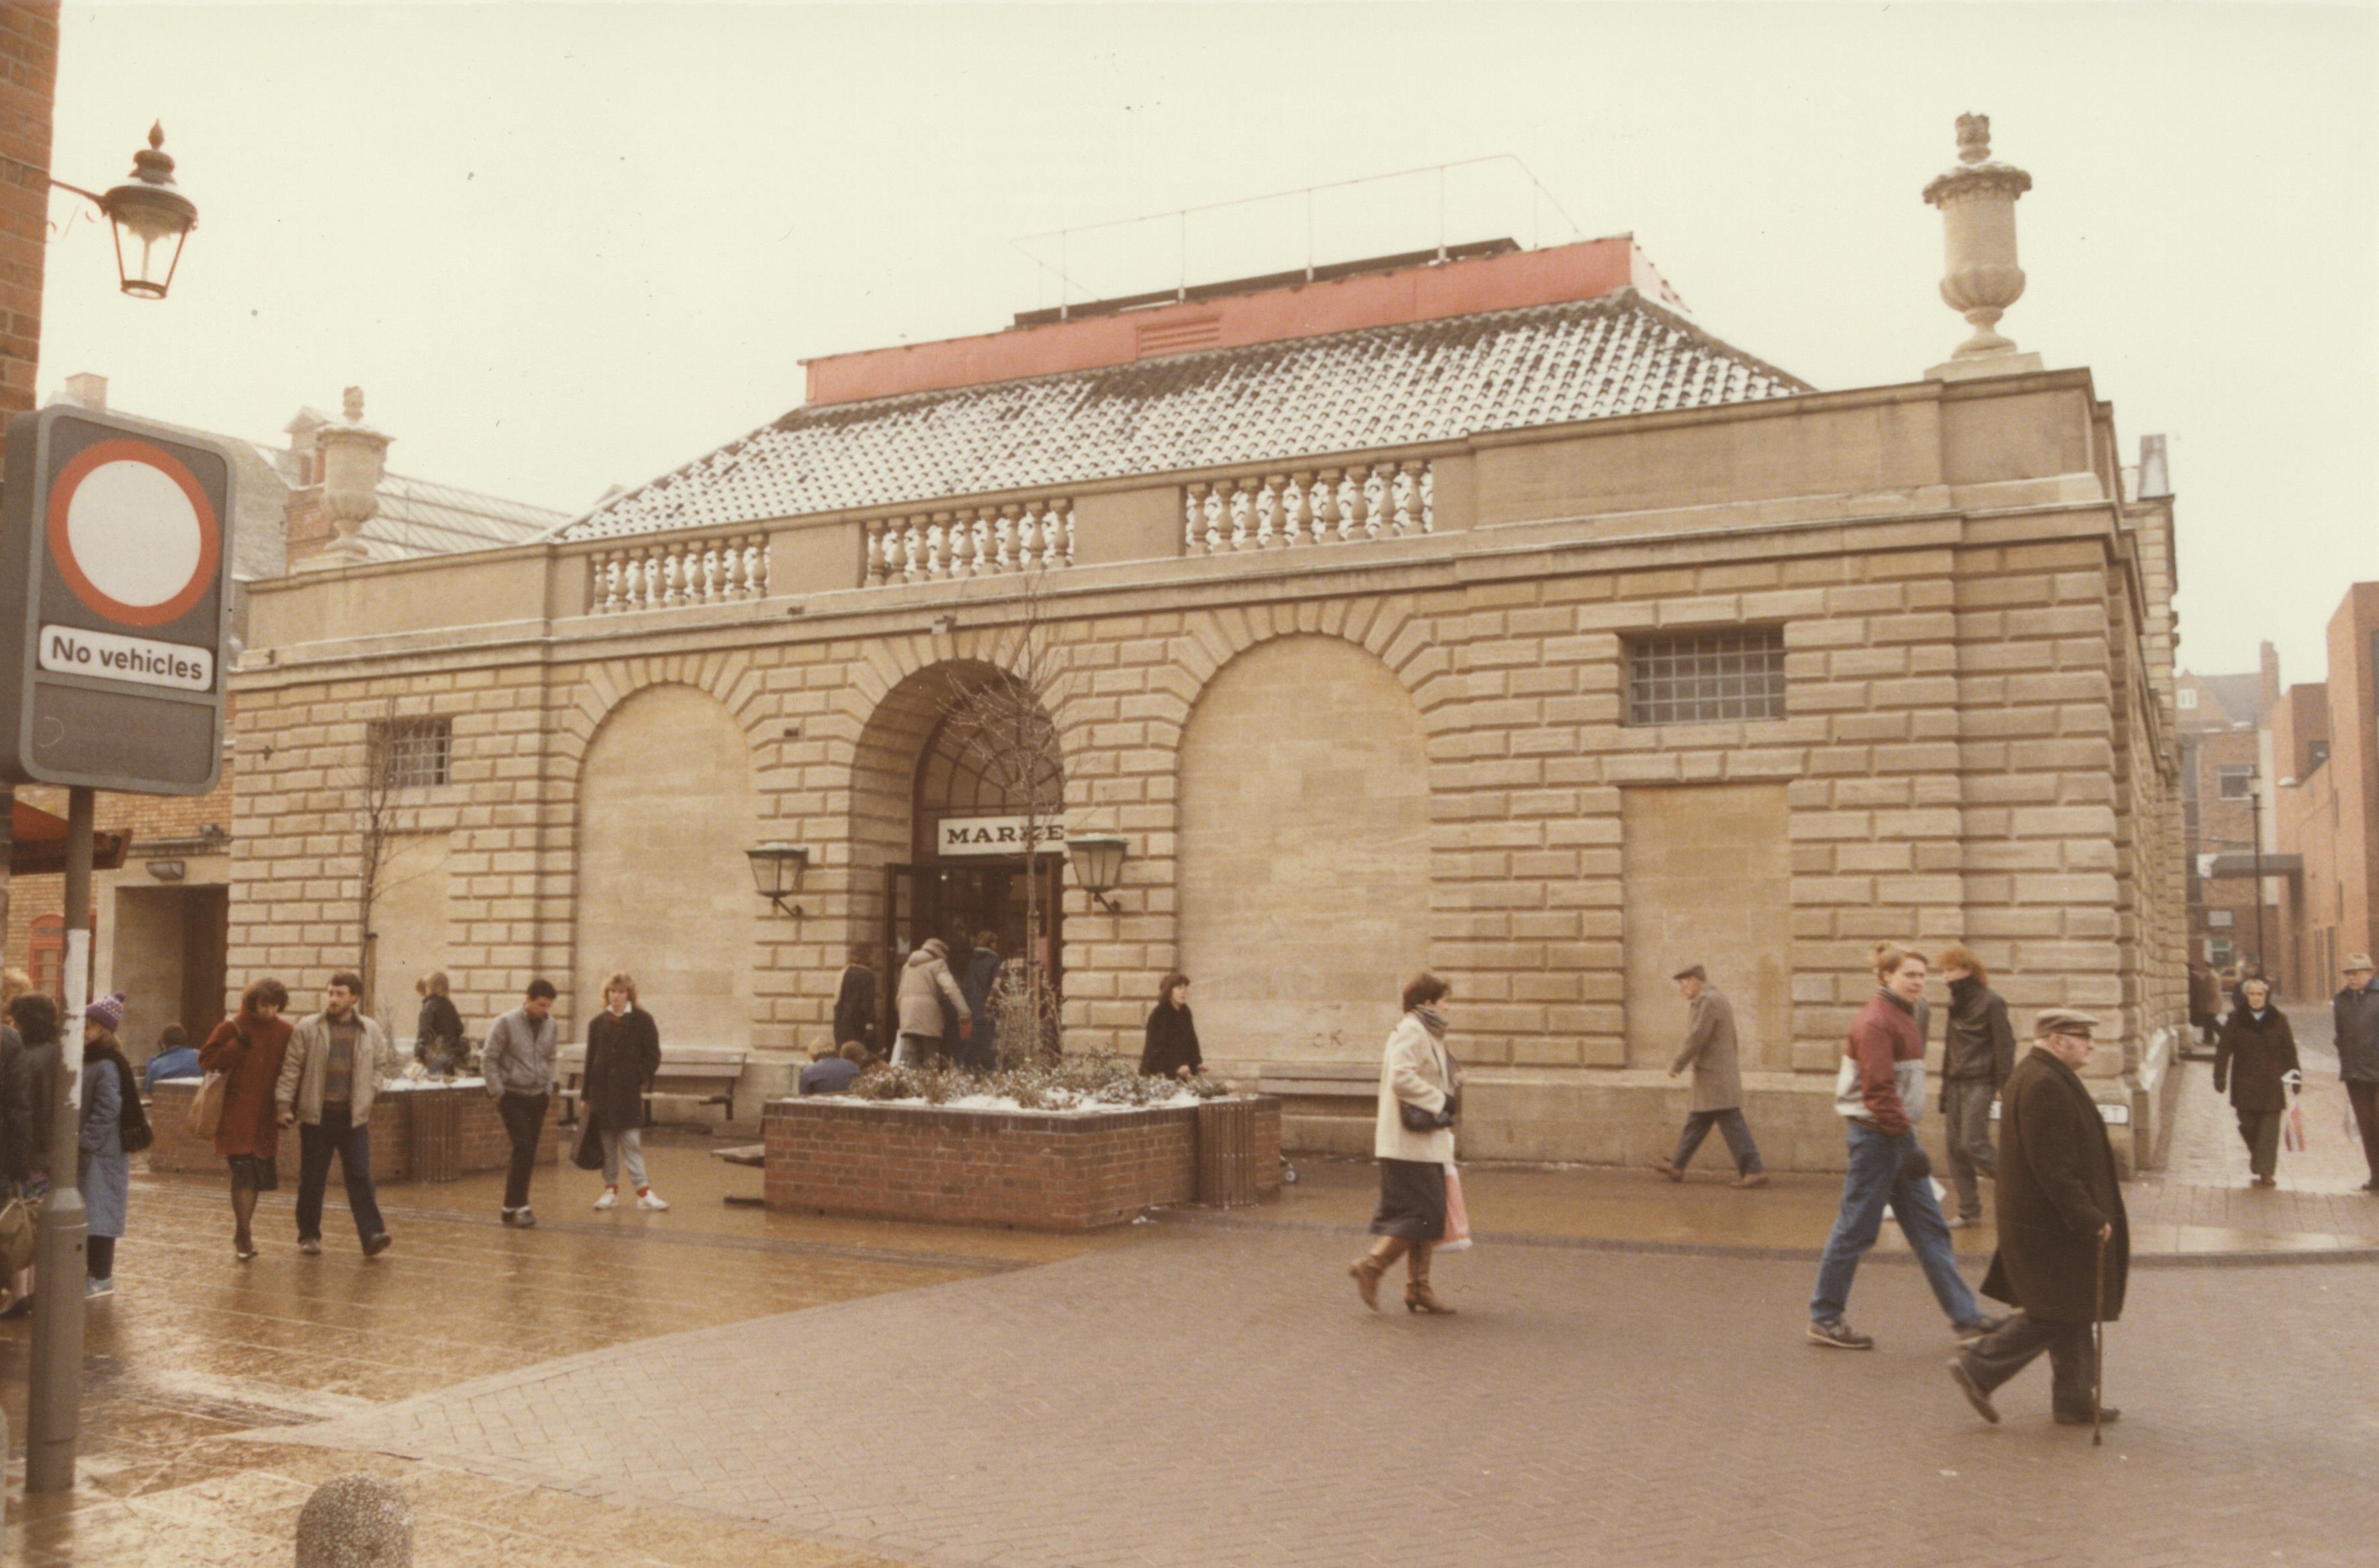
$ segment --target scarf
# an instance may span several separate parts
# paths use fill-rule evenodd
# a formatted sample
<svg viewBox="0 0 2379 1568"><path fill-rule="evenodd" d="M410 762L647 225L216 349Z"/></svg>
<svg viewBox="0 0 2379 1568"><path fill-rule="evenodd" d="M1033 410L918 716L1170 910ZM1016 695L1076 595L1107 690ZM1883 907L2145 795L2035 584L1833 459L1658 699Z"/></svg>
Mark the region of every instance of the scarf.
<svg viewBox="0 0 2379 1568"><path fill-rule="evenodd" d="M1447 1030L1447 1022L1443 1016L1432 1007L1423 1005L1413 1008L1414 1014L1423 1024L1433 1039L1442 1043L1445 1037Z"/></svg>
<svg viewBox="0 0 2379 1568"><path fill-rule="evenodd" d="M1951 982L1950 987L1953 1010L1962 1013L1967 1010L1971 1003L1983 988L1980 982L1971 975Z"/></svg>

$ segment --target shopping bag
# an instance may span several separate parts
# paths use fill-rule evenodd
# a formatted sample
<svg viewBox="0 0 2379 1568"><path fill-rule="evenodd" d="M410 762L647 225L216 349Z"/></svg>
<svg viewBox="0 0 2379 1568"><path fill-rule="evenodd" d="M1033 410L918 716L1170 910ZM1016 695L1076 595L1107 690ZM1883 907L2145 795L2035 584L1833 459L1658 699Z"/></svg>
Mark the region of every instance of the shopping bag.
<svg viewBox="0 0 2379 1568"><path fill-rule="evenodd" d="M217 1071L206 1073L200 1089L193 1097L186 1114L186 1128L194 1139L211 1140L219 1128L227 1094L228 1074Z"/></svg>
<svg viewBox="0 0 2379 1568"><path fill-rule="evenodd" d="M603 1152L596 1116L590 1110L583 1112L580 1128L574 1151L573 1163L578 1168L590 1171L601 1170L603 1164Z"/></svg>
<svg viewBox="0 0 2379 1568"><path fill-rule="evenodd" d="M2301 1153L2306 1150L2306 1128L2301 1104L2301 1075L2292 1070L2282 1078L2288 1095L2288 1105L2283 1116L2282 1141L2286 1152Z"/></svg>
<svg viewBox="0 0 2379 1568"><path fill-rule="evenodd" d="M1444 1251L1467 1248L1473 1245L1458 1171L1450 1164L1445 1169L1446 1219L1444 1237L1437 1246L1437 1250Z"/></svg>
<svg viewBox="0 0 2379 1568"><path fill-rule="evenodd" d="M34 1201L24 1196L13 1196L0 1211L0 1267L12 1275L30 1266L33 1260L36 1238Z"/></svg>

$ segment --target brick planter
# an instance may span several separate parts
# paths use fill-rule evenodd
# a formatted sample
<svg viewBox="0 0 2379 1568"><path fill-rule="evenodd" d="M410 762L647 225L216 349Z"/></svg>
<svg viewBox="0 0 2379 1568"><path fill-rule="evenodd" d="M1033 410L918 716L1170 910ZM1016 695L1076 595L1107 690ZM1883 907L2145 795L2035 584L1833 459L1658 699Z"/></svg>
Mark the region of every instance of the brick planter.
<svg viewBox="0 0 2379 1568"><path fill-rule="evenodd" d="M898 1105L824 1097L775 1101L766 1107L764 1192L770 1211L1076 1231L1128 1223L1150 1206L1192 1202L1198 1186L1197 1111L1193 1106L1083 1114L1017 1113ZM1256 1100L1254 1149L1259 1193L1276 1193L1279 1183L1279 1102L1265 1096Z"/></svg>
<svg viewBox="0 0 2379 1568"><path fill-rule="evenodd" d="M193 1139L185 1128L187 1107L199 1086L197 1080L169 1080L159 1084L147 1110L155 1137L145 1159L151 1174L223 1174L225 1163L214 1153L211 1140ZM375 1183L403 1182L412 1178L411 1101L414 1093L440 1092L384 1090L375 1098L370 1122L370 1159ZM481 1092L462 1094L462 1173L504 1169L509 1161L509 1142L493 1101ZM298 1168L298 1143L296 1128L282 1128L277 1160L284 1185L295 1183ZM558 1107L550 1105L539 1144L538 1162L550 1164L559 1158Z"/></svg>

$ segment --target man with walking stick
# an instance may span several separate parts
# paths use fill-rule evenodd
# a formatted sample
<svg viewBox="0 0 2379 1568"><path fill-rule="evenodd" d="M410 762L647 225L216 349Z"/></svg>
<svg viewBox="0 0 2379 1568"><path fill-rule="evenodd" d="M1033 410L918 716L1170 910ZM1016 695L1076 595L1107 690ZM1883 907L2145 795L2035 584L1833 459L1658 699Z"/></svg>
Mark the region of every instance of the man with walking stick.
<svg viewBox="0 0 2379 1568"><path fill-rule="evenodd" d="M2052 1362L2052 1415L2060 1425L2095 1427L2118 1419L2119 1411L2102 1405L2099 1325L2120 1317L2128 1274L2129 1236L2113 1153L2098 1108L2078 1074L2092 1055L2096 1019L2083 1013L2052 1007L2038 1014L2032 1048L2004 1087L1996 1200L1999 1247L1983 1286L1984 1294L2022 1309L1948 1363L1950 1376L1978 1414L1995 1425L2000 1418L1989 1395L2046 1349Z"/></svg>

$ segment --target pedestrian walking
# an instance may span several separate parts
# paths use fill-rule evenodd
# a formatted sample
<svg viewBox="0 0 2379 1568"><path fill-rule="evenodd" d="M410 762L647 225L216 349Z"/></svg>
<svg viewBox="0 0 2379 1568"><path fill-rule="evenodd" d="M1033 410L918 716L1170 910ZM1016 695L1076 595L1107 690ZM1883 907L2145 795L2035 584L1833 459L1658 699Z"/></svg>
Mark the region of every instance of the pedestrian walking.
<svg viewBox="0 0 2379 1568"><path fill-rule="evenodd" d="M251 983L243 993L236 1012L216 1026L199 1050L201 1070L225 1075L223 1106L213 1140L214 1152L227 1163L235 1228L235 1256L243 1262L257 1257L251 1225L260 1193L276 1190L280 1124L275 1114L275 1091L295 1026L282 1016L288 1003L288 992L279 980L267 978Z"/></svg>
<svg viewBox="0 0 2379 1568"><path fill-rule="evenodd" d="M1380 1172L1380 1196L1370 1229L1379 1240L1348 1268L1365 1305L1377 1311L1380 1279L1400 1256L1407 1259L1407 1309L1415 1314L1453 1315L1431 1288L1431 1259L1435 1244L1444 1238L1447 1221L1447 1174L1454 1161L1462 1076L1445 1043L1451 987L1433 974L1422 973L1405 987L1402 997L1405 1012L1388 1037L1383 1050L1375 1127L1375 1153Z"/></svg>
<svg viewBox="0 0 2379 1568"><path fill-rule="evenodd" d="M1148 1017L1139 1070L1144 1076L1174 1078L1185 1082L1203 1073L1202 1055L1189 1002L1190 979L1177 971L1167 974L1160 984L1158 1000Z"/></svg>
<svg viewBox="0 0 2379 1568"><path fill-rule="evenodd" d="M2333 1000L2335 1041L2340 1073L2361 1140L2370 1179L2362 1190L2379 1193L2379 976L2375 976L2370 954L2355 953L2347 958L2342 977L2345 983Z"/></svg>
<svg viewBox="0 0 2379 1568"><path fill-rule="evenodd" d="M2047 1349L2052 1363L2052 1416L2062 1426L2117 1421L2120 1411L2100 1405L2095 1324L2118 1321L2124 1304L2130 1254L2127 1220L2104 1118L2079 1075L2092 1054L2097 1019L2074 1010L2046 1009L2035 1019L2034 1043L2004 1087L1999 1176L1995 1190L1999 1246L1982 1288L1987 1296L2020 1309L1949 1363L1950 1374L1979 1415L1995 1425L2000 1418L1989 1394Z"/></svg>
<svg viewBox="0 0 2379 1568"><path fill-rule="evenodd" d="M2242 1006L2228 1016L2218 1039L2213 1070L2213 1086L2220 1093L2227 1085L2240 1135L2249 1151L2252 1186L2275 1187L2283 1118L2288 1109L2288 1075L2301 1074L2298 1049L2287 1014L2272 1002L2270 985L2261 978L2245 981L2240 987Z"/></svg>
<svg viewBox="0 0 2379 1568"><path fill-rule="evenodd" d="M34 1152L31 1130L34 1110L31 1101L26 1047L22 1035L12 1022L0 1022L0 1203L26 1196ZM4 1007L30 989L30 982L18 971L8 971L0 980L0 991L6 991ZM7 1281L11 1309L18 1293L30 1291L30 1269L24 1281Z"/></svg>
<svg viewBox="0 0 2379 1568"><path fill-rule="evenodd" d="M117 1039L127 998L118 991L85 1009L78 1179L86 1212L86 1297L111 1297L116 1243L125 1234L128 1210L129 1158L127 1133L136 1127L145 1130L137 1077Z"/></svg>
<svg viewBox="0 0 2379 1568"><path fill-rule="evenodd" d="M972 1028L960 1056L960 1064L972 1071L990 1072L997 1067L995 1000L1002 965L999 939L996 933L988 930L979 933L960 987Z"/></svg>
<svg viewBox="0 0 2379 1568"><path fill-rule="evenodd" d="M417 992L422 998L417 1022L414 1056L432 1077L449 1078L460 1073L468 1060L461 1017L451 998L449 977L442 971L432 971L417 981Z"/></svg>
<svg viewBox="0 0 2379 1568"><path fill-rule="evenodd" d="M858 1042L872 1054L878 1049L878 978L874 965L875 950L871 945L862 944L850 947L847 965L840 979L833 1017L834 1045L840 1046Z"/></svg>
<svg viewBox="0 0 2379 1568"><path fill-rule="evenodd" d="M141 1075L144 1092L153 1096L157 1084L166 1080L199 1077L200 1073L199 1052L189 1045L185 1026L176 1023L166 1025L161 1032L157 1049L143 1066Z"/></svg>
<svg viewBox="0 0 2379 1568"><path fill-rule="evenodd" d="M641 1145L646 1095L649 1093L662 1056L653 1016L638 1007L635 982L626 971L613 971L604 982L605 1008L588 1024L582 1104L586 1113L594 1116L602 1152L604 1189L593 1208L606 1212L617 1206L622 1163L636 1195L636 1207L646 1212L664 1212L670 1206L650 1188Z"/></svg>
<svg viewBox="0 0 2379 1568"><path fill-rule="evenodd" d="M308 1256L320 1253L323 1200L330 1166L335 1154L364 1256L376 1258L392 1244L376 1199L369 1157L369 1115L381 1083L398 1076L399 1061L380 1022L358 1010L364 984L359 975L344 971L329 978L321 1011L302 1019L292 1031L274 1085L278 1126L298 1126L300 1166L296 1214L299 1250Z"/></svg>
<svg viewBox="0 0 2379 1568"><path fill-rule="evenodd" d="M1979 1176L1996 1177L1996 1153L1991 1136L1991 1108L2015 1063L2016 1043L2005 1000L1989 987L1987 969L1971 948L1954 945L1940 955L1938 963L1950 986L1950 1001L1944 1038L1942 1106L1950 1169L1958 1201L1958 1213L1947 1222L1952 1229L1979 1225L1984 1218Z"/></svg>
<svg viewBox="0 0 2379 1568"><path fill-rule="evenodd" d="M1696 963L1672 976L1690 1007L1685 1043L1667 1071L1672 1080L1690 1068L1693 1073L1689 1112L1673 1153L1652 1161L1652 1167L1673 1182L1683 1182L1686 1166L1713 1127L1720 1130L1736 1164L1735 1188L1764 1188L1769 1181L1741 1107L1743 1096L1736 1029L1731 1003L1709 981L1704 966Z"/></svg>
<svg viewBox="0 0 2379 1568"><path fill-rule="evenodd" d="M1879 1236L1883 1211L1889 1205L1959 1339L1977 1339L1999 1324L1982 1312L1957 1269L1950 1235L1932 1189L1930 1165L1914 1129L1925 1108L1925 1044L1917 1011L1928 973L1923 955L1893 942L1880 942L1872 949L1872 968L1879 989L1854 1019L1837 1077L1833 1107L1844 1120L1848 1162L1838 1217L1824 1251L1810 1305L1809 1340L1823 1346L1872 1350L1874 1339L1849 1327L1843 1316L1858 1263Z"/></svg>
<svg viewBox="0 0 2379 1568"><path fill-rule="evenodd" d="M2209 1048L2216 1043L2221 1014L2221 986L2212 969L2201 960L2191 959L2187 967L2189 990L2190 1023L2199 1031L2201 1043Z"/></svg>
<svg viewBox="0 0 2379 1568"><path fill-rule="evenodd" d="M21 1195L37 1206L47 1197L52 1182L51 1145L58 1090L61 1021L56 1004L45 995L26 990L11 997L6 1005L6 1017L23 1042L21 1067L29 1121L24 1139L28 1170L18 1185ZM0 1312L0 1321L30 1316L38 1282L34 1266L29 1265L12 1278L10 1305ZM21 975L12 971L7 983L13 988Z"/></svg>
<svg viewBox="0 0 2379 1568"><path fill-rule="evenodd" d="M956 1017L961 1040L972 1034L972 1021L965 996L949 969L947 944L937 937L925 940L908 959L903 968L896 1003L898 1035L893 1060L895 1066L924 1067L939 1051L950 1017Z"/></svg>
<svg viewBox="0 0 2379 1568"><path fill-rule="evenodd" d="M501 1016L490 1029L480 1056L487 1092L498 1102L499 1113L510 1142L510 1157L501 1218L505 1224L527 1228L537 1223L529 1202L530 1184L553 1086L558 1049L558 1026L550 1015L558 993L551 982L539 978L530 982L522 1006Z"/></svg>

